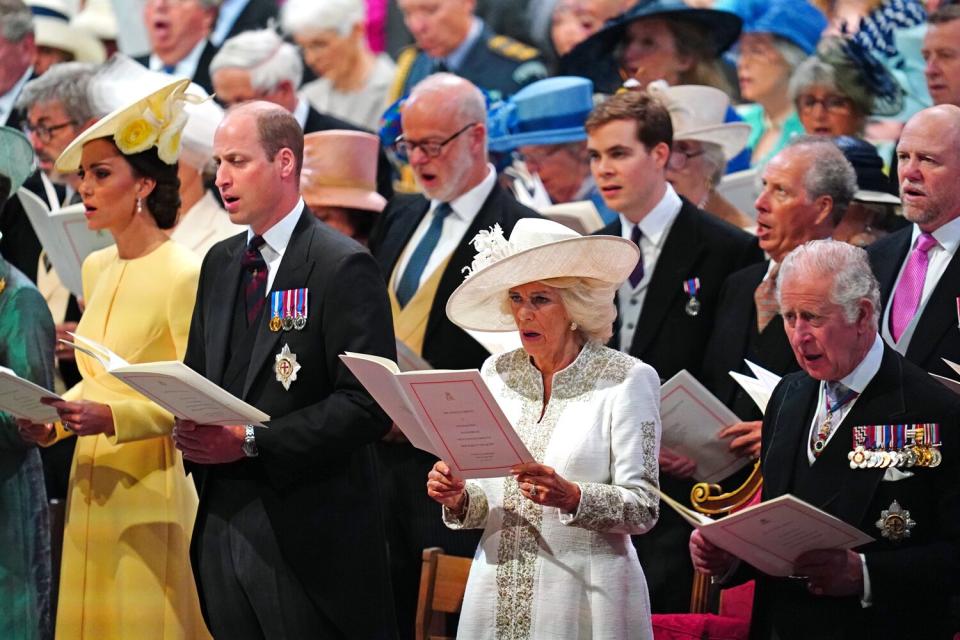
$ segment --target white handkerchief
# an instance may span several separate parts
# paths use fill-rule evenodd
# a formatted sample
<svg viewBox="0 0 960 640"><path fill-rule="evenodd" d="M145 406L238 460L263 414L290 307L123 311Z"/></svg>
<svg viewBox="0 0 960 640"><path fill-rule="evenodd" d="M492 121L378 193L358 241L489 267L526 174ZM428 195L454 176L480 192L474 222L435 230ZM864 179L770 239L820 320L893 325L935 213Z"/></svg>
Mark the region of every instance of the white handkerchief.
<svg viewBox="0 0 960 640"><path fill-rule="evenodd" d="M912 477L914 473L910 471L906 471L893 467L888 467L881 481L898 481Z"/></svg>

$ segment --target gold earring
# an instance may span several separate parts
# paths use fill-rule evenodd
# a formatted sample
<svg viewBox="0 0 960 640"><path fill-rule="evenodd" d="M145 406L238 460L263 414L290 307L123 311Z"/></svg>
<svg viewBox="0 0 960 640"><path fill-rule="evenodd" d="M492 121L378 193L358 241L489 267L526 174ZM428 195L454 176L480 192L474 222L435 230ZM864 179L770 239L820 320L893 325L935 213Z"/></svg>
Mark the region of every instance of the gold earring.
<svg viewBox="0 0 960 640"><path fill-rule="evenodd" d="M576 331L578 328L578 326L576 322L572 320L569 326L569 327L571 331Z"/></svg>

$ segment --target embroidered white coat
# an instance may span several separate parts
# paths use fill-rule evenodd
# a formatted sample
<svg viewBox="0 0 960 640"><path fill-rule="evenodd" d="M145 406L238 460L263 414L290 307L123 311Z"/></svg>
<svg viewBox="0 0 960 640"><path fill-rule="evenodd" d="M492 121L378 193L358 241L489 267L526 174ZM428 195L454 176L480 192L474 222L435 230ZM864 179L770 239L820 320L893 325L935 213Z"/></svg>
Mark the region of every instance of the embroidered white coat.
<svg viewBox="0 0 960 640"><path fill-rule="evenodd" d="M554 468L561 476L580 485L583 497L575 514L535 504L521 495L514 477L471 481L466 484L470 503L461 523L444 509L444 520L450 528L484 528L484 532L470 571L458 632L458 638L510 640L545 638L598 639L653 638L646 581L629 536L649 531L658 517L658 498L640 485L642 480L658 485L657 457L660 437L659 379L653 368L628 355L589 343L570 366L554 375L551 399L540 422L543 394L542 377L522 349L487 359L481 373L535 459Z"/></svg>

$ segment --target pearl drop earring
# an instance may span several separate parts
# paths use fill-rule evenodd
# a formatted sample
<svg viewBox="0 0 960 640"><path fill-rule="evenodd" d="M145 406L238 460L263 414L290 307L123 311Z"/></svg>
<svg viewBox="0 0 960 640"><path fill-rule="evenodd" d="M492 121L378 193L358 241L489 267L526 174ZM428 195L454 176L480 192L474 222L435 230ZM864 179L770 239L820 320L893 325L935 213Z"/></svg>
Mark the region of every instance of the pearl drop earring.
<svg viewBox="0 0 960 640"><path fill-rule="evenodd" d="M571 331L576 331L578 328L578 326L576 322L572 320L569 327Z"/></svg>

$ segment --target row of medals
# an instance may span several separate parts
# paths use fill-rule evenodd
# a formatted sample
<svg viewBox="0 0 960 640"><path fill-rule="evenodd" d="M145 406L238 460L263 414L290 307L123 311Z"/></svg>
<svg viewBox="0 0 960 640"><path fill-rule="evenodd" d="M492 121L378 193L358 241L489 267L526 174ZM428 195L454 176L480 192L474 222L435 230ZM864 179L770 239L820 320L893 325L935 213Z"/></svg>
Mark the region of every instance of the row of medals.
<svg viewBox="0 0 960 640"><path fill-rule="evenodd" d="M304 330L306 323L306 316L298 314L295 316L285 316L282 318L278 316L271 317L269 324L269 329L274 332L278 332L282 329L287 332L294 329L299 330Z"/></svg>
<svg viewBox="0 0 960 640"><path fill-rule="evenodd" d="M851 469L880 468L894 467L898 468L921 467L933 468L939 466L942 461L942 455L936 447L925 445L918 445L908 446L896 451L876 450L868 450L863 445L859 445L847 455Z"/></svg>

